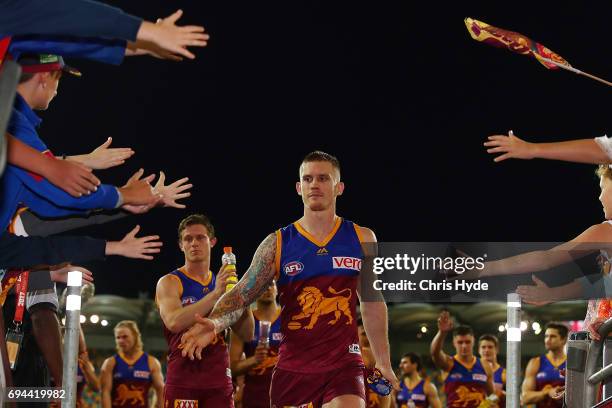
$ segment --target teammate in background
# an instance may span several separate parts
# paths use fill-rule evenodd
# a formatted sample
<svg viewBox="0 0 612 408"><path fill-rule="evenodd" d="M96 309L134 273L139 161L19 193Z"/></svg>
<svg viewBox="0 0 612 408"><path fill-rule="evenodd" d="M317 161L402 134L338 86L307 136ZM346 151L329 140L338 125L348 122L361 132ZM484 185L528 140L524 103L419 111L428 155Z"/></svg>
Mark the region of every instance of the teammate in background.
<svg viewBox="0 0 612 408"><path fill-rule="evenodd" d="M94 367L89 358L87 348L82 330L80 330L79 345L78 367L77 374L77 397L76 408L81 408L85 405L82 399L83 390L86 384L93 392L100 392L100 380L96 374Z"/></svg>
<svg viewBox="0 0 612 408"><path fill-rule="evenodd" d="M273 406L351 407L365 407L363 364L359 347L356 322L356 299L368 288L358 287L363 258L374 256L374 251L366 243L376 243L376 238L372 230L357 225L336 215L336 199L344 190L344 184L340 180L340 165L337 158L318 150L306 155L300 166L296 189L304 204L304 215L297 221L269 235L260 245L247 272L236 286L221 298L207 319L198 318L198 322L182 338L183 356L201 358L202 349L227 327L276 280L280 296L282 338L278 362L273 374L270 393ZM360 303L361 314L378 370L398 389L399 384L391 367L387 334L387 307L383 300L363 297ZM370 280L372 271L364 271L364 278Z"/></svg>
<svg viewBox="0 0 612 408"><path fill-rule="evenodd" d="M557 399L557 396L563 392L565 384L565 378L562 374L566 367L566 360L565 347L568 335L568 329L564 324L553 322L546 324L544 343L547 353L536 357L530 360L526 368L524 381L522 386L521 403L526 405L535 403L537 408L542 408L563 407L563 399Z"/></svg>
<svg viewBox="0 0 612 408"><path fill-rule="evenodd" d="M101 370L102 408L149 407L148 399L149 389L153 386L157 399L157 407L162 408L164 381L159 360L143 351L143 345L140 332L136 322L127 320L118 323L114 329L116 346L118 353L104 361Z"/></svg>
<svg viewBox="0 0 612 408"><path fill-rule="evenodd" d="M158 282L156 292L156 301L159 307L165 337L169 346L166 385L164 391L165 406L171 407L180 406L229 407L233 406L232 394L233 390L228 350L223 332L220 332L203 352L204 359L194 361L182 358L179 347L181 335L196 322L195 314L208 315L217 301L226 291L227 279L237 273L227 270L225 264L215 276L210 269L211 257L211 249L217 242L214 227L208 218L198 213L187 217L180 222L178 229L179 247L184 255L185 262L183 266L161 278ZM253 335L253 321L251 312L247 311L232 327L239 338L250 339Z"/></svg>
<svg viewBox="0 0 612 408"><path fill-rule="evenodd" d="M242 408L270 408L270 398L269 393L273 370L278 360L278 351L281 339L279 314L281 310L276 301L277 291L276 284L272 283L264 293L257 299L256 307L253 311L255 327L254 337L250 341L245 341L235 335L231 336L230 351L230 362L232 374L236 376L244 375L244 384L242 396ZM260 326L261 321L269 323L269 333L267 339L267 345L261 335ZM247 358L241 359L243 352Z"/></svg>
<svg viewBox="0 0 612 408"><path fill-rule="evenodd" d="M76 380L77 388L77 396L76 407L80 408L84 407L83 395L83 391L86 385L93 391L97 393L100 391L100 383L92 363L89 359L87 352L86 352L79 355L79 356Z"/></svg>
<svg viewBox="0 0 612 408"><path fill-rule="evenodd" d="M374 370L376 363L365 330L363 326L363 322L361 318L357 320L359 341L362 356L366 370ZM391 405L391 395L385 397L381 396L372 390L369 386L365 386L366 394L366 408L389 408Z"/></svg>
<svg viewBox="0 0 612 408"><path fill-rule="evenodd" d="M490 364L493 371L493 380L496 394L500 398L498 403L499 407L505 407L506 370L498 362L497 356L499 352L499 339L494 334L482 334L478 341L478 349L481 360L484 360Z"/></svg>
<svg viewBox="0 0 612 408"><path fill-rule="evenodd" d="M403 355L399 366L401 373L401 390L393 393L393 400L395 408L442 408L435 385L430 382L429 379L424 379L420 377L421 363L421 358L415 353L411 352Z"/></svg>
<svg viewBox="0 0 612 408"><path fill-rule="evenodd" d="M510 158L521 159L531 159L536 158L583 163L600 164L608 164L612 163L612 139L606 136L603 136L592 139L583 139L546 143L533 143L527 142L517 137L510 131L508 135L493 135L488 137L488 141L483 144L488 147L487 152L493 154L502 153L493 160L499 162Z"/></svg>
<svg viewBox="0 0 612 408"><path fill-rule="evenodd" d="M447 311L443 311L438 318L438 331L431 344L431 354L435 365L446 373L445 386L448 407L476 408L490 395L495 393L493 381L493 371L490 364L474 356L473 351L475 340L473 330L468 326L459 326L455 329L452 319ZM453 357L446 354L442 349L446 336L453 331L453 343L456 353Z"/></svg>

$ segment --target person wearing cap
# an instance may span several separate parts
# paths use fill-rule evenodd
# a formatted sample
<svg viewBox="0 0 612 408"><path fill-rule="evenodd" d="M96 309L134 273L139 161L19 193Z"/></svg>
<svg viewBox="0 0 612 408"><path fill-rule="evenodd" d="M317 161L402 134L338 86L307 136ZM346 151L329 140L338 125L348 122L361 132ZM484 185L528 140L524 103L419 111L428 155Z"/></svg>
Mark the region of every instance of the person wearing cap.
<svg viewBox="0 0 612 408"><path fill-rule="evenodd" d="M0 229L5 229L20 203L24 204L40 215L51 217L58 217L75 213L81 213L97 208L109 209L116 208L122 205L151 206L157 203L160 197L152 192L149 183L152 179L151 175L144 179L132 179L126 186L119 188L103 184L93 193L87 196L75 198L56 187L38 175L29 173L22 169L9 165L0 184L3 197L0 207ZM61 56L44 54L24 55L18 61L22 66L22 73L8 129L13 136L44 154L51 154L39 136L36 129L41 124L41 120L33 110L46 110L57 93L59 81L63 73L79 75L79 71L66 65Z"/></svg>
<svg viewBox="0 0 612 408"><path fill-rule="evenodd" d="M117 8L100 3L78 0L58 0L51 2L40 0L0 0L0 28L0 67L10 44L12 53L27 52L43 52L95 59L100 54L91 54L91 48L78 48L89 42L97 42L115 49L114 61L100 61L111 63L120 63L124 53L128 55L150 54L157 57L181 61L183 57L191 59L196 57L187 49L192 46L205 47L210 37L201 26L177 26L177 22L182 16L182 10L178 10L171 15L152 23L130 15ZM48 157L39 155L36 151L8 134L4 134L5 128L0 130L7 140L8 162L43 175L53 184L76 197L92 192L101 182L92 174L91 169L78 163L69 161L53 161ZM40 38L41 35L49 36L68 35L74 37ZM58 50L53 48L53 40L65 47ZM124 41L129 41L127 49ZM19 35L11 39L10 35Z"/></svg>
<svg viewBox="0 0 612 408"><path fill-rule="evenodd" d="M136 42L140 41L151 43L165 52L191 59L196 58L187 47L205 47L210 36L205 33L204 27L195 25L178 26L174 23L184 14L180 9L165 19L158 19L156 24L131 15L115 7L89 0L55 0L51 2L44 0L0 0L0 41L10 42L6 39L10 36L35 34L44 35L69 35L84 38L96 38L119 39Z"/></svg>

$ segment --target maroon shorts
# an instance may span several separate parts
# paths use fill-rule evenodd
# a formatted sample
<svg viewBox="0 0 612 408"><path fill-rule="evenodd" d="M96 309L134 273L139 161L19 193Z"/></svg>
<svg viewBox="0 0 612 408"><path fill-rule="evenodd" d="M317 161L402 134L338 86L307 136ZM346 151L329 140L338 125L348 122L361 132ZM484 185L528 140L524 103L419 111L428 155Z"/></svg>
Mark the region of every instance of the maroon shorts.
<svg viewBox="0 0 612 408"><path fill-rule="evenodd" d="M219 389L200 389L186 388L167 384L164 388L164 408L206 408L210 407L229 408L234 408L233 395L233 391L232 387Z"/></svg>
<svg viewBox="0 0 612 408"><path fill-rule="evenodd" d="M341 395L357 395L365 401L364 368L359 366L349 366L325 372L313 374L309 373L301 373L275 368L272 376L271 389L270 389L272 408L294 407L317 408Z"/></svg>

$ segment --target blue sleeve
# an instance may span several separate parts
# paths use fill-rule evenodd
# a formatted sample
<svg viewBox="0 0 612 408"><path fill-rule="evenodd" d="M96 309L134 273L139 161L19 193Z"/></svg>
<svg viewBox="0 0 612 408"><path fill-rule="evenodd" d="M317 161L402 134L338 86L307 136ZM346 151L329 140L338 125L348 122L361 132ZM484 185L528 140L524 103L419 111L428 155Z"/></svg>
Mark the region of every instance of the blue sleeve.
<svg viewBox="0 0 612 408"><path fill-rule="evenodd" d="M52 35L68 35L82 37L91 37L128 40L135 41L137 33L142 23L142 19L128 14L115 7L89 0L0 0L0 36L33 34Z"/></svg>
<svg viewBox="0 0 612 408"><path fill-rule="evenodd" d="M32 53L40 53L55 54L64 57L69 57L82 58L104 63L115 65L119 65L123 60L125 54L126 42L123 40L112 40L89 38L80 38L65 36L48 36L31 35L27 36L19 36L13 37L8 50L9 54L15 59L18 59L21 54Z"/></svg>
<svg viewBox="0 0 612 408"><path fill-rule="evenodd" d="M88 210L99 209L112 209L116 208L119 196L116 187L103 184L98 187L97 191L89 195L78 198L74 197L52 184L46 179L36 178L22 169L14 168L14 172L26 188L21 199L24 205L31 208L34 212L42 216L51 217L65 216L65 215L84 212Z"/></svg>
<svg viewBox="0 0 612 408"><path fill-rule="evenodd" d="M98 259L104 259L105 255L106 241L85 237L18 237L3 231L0 236L0 268L20 268L40 264L46 264L53 265L68 261L75 263L80 263Z"/></svg>

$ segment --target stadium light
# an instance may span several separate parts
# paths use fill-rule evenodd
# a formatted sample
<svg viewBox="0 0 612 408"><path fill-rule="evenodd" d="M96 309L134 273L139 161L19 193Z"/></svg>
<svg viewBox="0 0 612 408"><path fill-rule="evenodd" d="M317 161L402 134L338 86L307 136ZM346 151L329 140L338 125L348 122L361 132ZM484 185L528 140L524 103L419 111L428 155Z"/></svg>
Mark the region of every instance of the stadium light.
<svg viewBox="0 0 612 408"><path fill-rule="evenodd" d="M506 327L505 326L500 324L498 328L498 330L500 333L505 331L506 329Z"/></svg>
<svg viewBox="0 0 612 408"><path fill-rule="evenodd" d="M94 314L90 316L90 319L89 317L91 323L96 324L100 321L100 319L98 315Z"/></svg>
<svg viewBox="0 0 612 408"><path fill-rule="evenodd" d="M520 330L522 331L526 331L528 327L528 323L525 321L521 321L520 326Z"/></svg>
<svg viewBox="0 0 612 408"><path fill-rule="evenodd" d="M101 325L104 327L108 326L109 322L107 320L103 319L101 322Z"/></svg>
<svg viewBox="0 0 612 408"><path fill-rule="evenodd" d="M82 324L86 323L86 319L87 320L85 315L80 315L80 323Z"/></svg>

